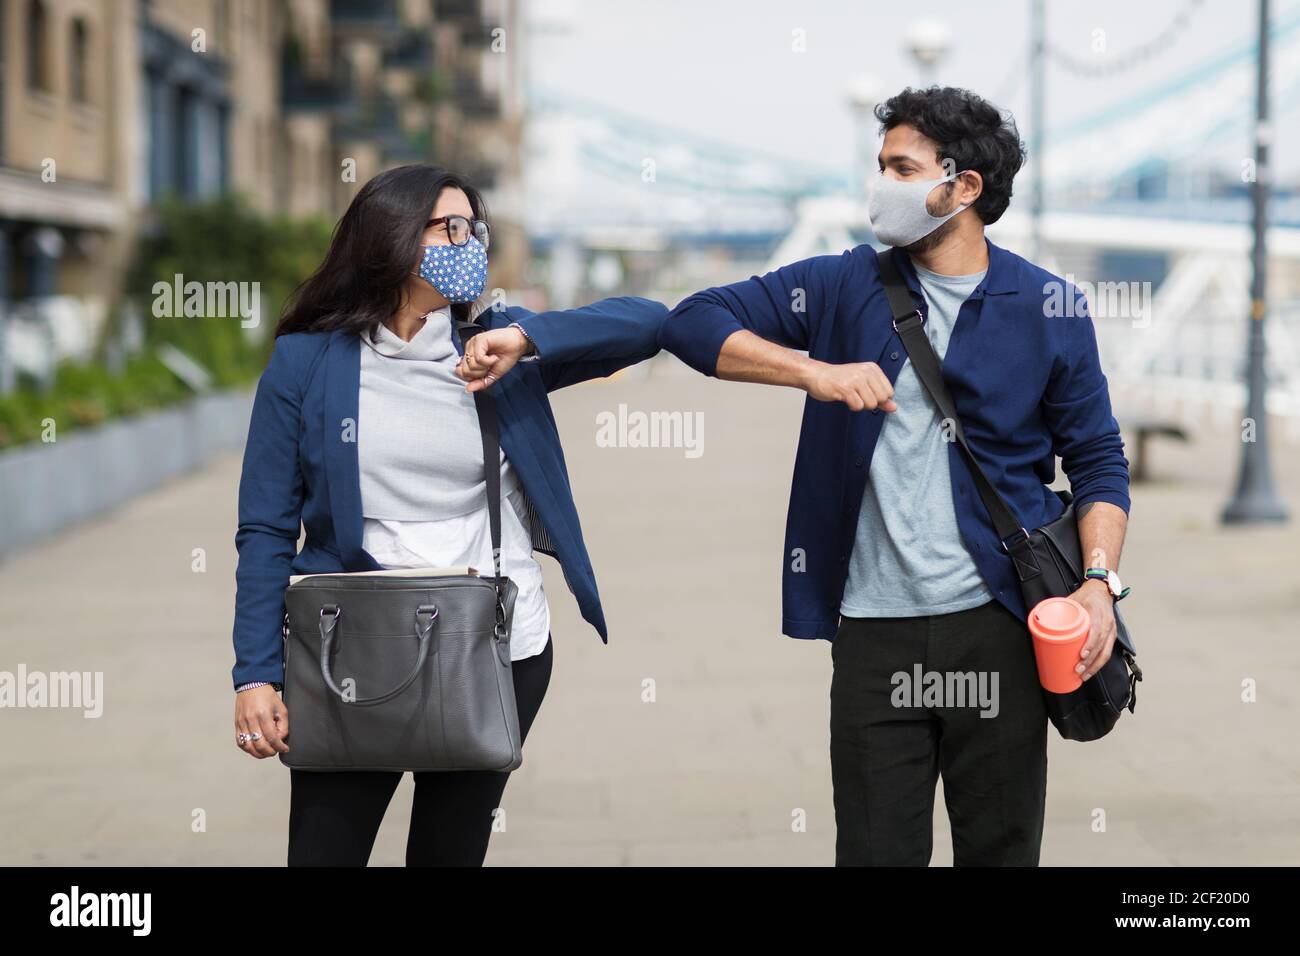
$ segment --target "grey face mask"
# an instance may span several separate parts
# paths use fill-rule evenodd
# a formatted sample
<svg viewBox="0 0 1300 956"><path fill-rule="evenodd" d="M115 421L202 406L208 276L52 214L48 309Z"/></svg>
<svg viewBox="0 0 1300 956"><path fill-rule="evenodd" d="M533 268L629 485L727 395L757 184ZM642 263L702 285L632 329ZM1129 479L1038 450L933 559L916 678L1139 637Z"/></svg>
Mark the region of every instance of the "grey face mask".
<svg viewBox="0 0 1300 956"><path fill-rule="evenodd" d="M956 174L928 181L904 181L882 175L872 182L868 203L868 212L874 234L882 242L891 246L907 246L923 238L966 208L970 204L960 205L941 217L931 216L926 207L926 202L932 190L941 184L955 180Z"/></svg>

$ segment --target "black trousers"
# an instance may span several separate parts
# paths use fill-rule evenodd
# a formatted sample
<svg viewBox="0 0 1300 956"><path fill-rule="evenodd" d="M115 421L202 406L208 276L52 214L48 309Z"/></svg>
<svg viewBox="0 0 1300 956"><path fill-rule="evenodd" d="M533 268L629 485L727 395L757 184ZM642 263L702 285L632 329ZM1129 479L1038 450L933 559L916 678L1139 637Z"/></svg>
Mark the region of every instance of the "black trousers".
<svg viewBox="0 0 1300 956"><path fill-rule="evenodd" d="M386 808L403 774L396 771L306 771L291 769L291 797L288 849L288 866L366 866ZM450 772L414 772L415 790L406 848L407 866L482 866L493 824L493 812L499 805L510 773L493 771L458 771ZM553 644L549 637L544 650L535 656L511 663L522 743L538 711L552 672Z"/></svg>
<svg viewBox="0 0 1300 956"><path fill-rule="evenodd" d="M837 837L836 865L928 865L932 853L934 793L941 772L956 865L1038 865L1045 811L1048 723L1027 626L994 600L982 606L950 614L905 618L843 618L832 647L831 757ZM996 716L980 716L994 709L957 696L955 675L981 676L996 706ZM949 691L928 700L914 694L919 672L940 675Z"/></svg>

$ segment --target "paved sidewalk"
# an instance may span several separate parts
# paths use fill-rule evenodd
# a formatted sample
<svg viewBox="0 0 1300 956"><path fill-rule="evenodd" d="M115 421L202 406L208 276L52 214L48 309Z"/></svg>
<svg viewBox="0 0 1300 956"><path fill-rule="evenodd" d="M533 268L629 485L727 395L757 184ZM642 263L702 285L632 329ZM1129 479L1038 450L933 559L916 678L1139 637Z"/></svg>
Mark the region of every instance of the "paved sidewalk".
<svg viewBox="0 0 1300 956"><path fill-rule="evenodd" d="M544 557L557 651L552 684L505 798L507 831L494 835L489 864L830 864L834 841L828 750L829 643L792 641L778 634L782 534L802 396L796 392L704 380L667 357L615 379L567 389L553 398L612 636L607 647L580 618L555 563ZM0 669L104 671L106 701L98 720L67 710L2 710L5 786L0 793L0 864L283 864L289 776L278 760L253 761L232 743L231 635L237 455L0 565ZM1230 432L1214 426L1186 447L1156 445L1156 483L1138 487L1123 569L1135 592L1125 605L1147 675L1137 708L1109 739L1090 745L1051 740L1045 864L1300 864L1300 572L1300 446L1277 443L1275 466L1295 519L1287 528L1228 530L1216 523L1239 454ZM692 459L680 448L597 448L596 415L632 411L703 411L703 455ZM371 863L401 865L412 787L407 776L390 806ZM952 862L941 792L936 801L935 865ZM1258 703L1241 702L1246 680L1256 682ZM195 548L206 554L206 572L194 573ZM806 815L806 832L793 832L794 817Z"/></svg>

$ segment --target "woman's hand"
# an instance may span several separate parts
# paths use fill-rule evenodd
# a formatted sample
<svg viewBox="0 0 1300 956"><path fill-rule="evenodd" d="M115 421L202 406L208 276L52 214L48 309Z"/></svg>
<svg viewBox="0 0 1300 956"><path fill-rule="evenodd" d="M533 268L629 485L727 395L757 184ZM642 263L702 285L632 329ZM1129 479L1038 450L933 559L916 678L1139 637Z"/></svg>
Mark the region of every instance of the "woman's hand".
<svg viewBox="0 0 1300 956"><path fill-rule="evenodd" d="M236 738L237 745L252 757L263 758L286 752L290 749L283 741L289 732L287 708L272 686L267 684L238 692L236 696L235 718Z"/></svg>
<svg viewBox="0 0 1300 956"><path fill-rule="evenodd" d="M520 329L511 327L483 331L470 338L462 357L456 368L456 374L467 383L467 391L474 392L486 388L509 372L530 347L529 340Z"/></svg>

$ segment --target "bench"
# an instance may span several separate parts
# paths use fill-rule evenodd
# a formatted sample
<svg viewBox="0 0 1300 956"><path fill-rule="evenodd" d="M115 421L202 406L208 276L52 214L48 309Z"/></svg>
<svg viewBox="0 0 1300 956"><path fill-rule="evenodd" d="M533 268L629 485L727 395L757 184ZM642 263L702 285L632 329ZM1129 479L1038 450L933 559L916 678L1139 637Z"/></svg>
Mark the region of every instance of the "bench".
<svg viewBox="0 0 1300 956"><path fill-rule="evenodd" d="M1132 482L1142 482L1148 480L1148 440L1153 437L1170 438L1185 443L1190 439L1187 431L1175 421L1150 418L1133 418L1122 421L1121 426L1134 434L1135 438L1131 478Z"/></svg>

